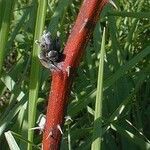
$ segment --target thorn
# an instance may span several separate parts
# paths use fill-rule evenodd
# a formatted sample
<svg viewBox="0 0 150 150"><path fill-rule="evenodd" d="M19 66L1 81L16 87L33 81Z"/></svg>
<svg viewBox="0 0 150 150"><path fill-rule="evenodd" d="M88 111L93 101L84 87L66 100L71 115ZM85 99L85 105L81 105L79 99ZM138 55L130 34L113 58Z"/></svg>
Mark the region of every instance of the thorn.
<svg viewBox="0 0 150 150"><path fill-rule="evenodd" d="M61 125L57 125L58 130L60 131L63 136L63 134L62 130L60 126Z"/></svg>
<svg viewBox="0 0 150 150"><path fill-rule="evenodd" d="M85 19L83 24L82 25L81 30L80 28L79 33L83 30L86 25L88 21L88 17L87 19Z"/></svg>
<svg viewBox="0 0 150 150"><path fill-rule="evenodd" d="M53 136L53 134L52 130L51 130L48 135L46 139L47 141L48 138Z"/></svg>
<svg viewBox="0 0 150 150"><path fill-rule="evenodd" d="M73 121L70 116L65 116L66 122L70 121L73 122Z"/></svg>
<svg viewBox="0 0 150 150"><path fill-rule="evenodd" d="M66 70L68 77L70 76L70 72L71 66L68 66L66 69Z"/></svg>
<svg viewBox="0 0 150 150"><path fill-rule="evenodd" d="M37 130L35 129L41 130L41 127L34 127L27 130Z"/></svg>
<svg viewBox="0 0 150 150"><path fill-rule="evenodd" d="M109 2L117 11L118 9L118 8L114 2L112 1L114 0L109 0Z"/></svg>
<svg viewBox="0 0 150 150"><path fill-rule="evenodd" d="M28 129L30 130L39 130L40 131L39 134L41 135L42 134L44 130L44 126L42 127L36 127Z"/></svg>
<svg viewBox="0 0 150 150"><path fill-rule="evenodd" d="M55 138L55 136L57 132L58 129L62 135L63 134L62 130L60 126L61 125L58 125L50 129L50 131L46 139L46 140L50 137Z"/></svg>

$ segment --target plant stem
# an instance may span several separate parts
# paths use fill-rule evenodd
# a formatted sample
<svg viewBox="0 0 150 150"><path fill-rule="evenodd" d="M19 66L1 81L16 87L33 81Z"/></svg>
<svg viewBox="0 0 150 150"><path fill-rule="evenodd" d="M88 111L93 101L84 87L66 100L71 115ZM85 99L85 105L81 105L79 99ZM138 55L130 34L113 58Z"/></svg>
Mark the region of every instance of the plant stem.
<svg viewBox="0 0 150 150"><path fill-rule="evenodd" d="M30 78L30 83L29 96L28 113L28 128L31 129L35 124L36 110L38 95L39 86L40 78L40 66L39 62L38 55L40 51L40 47L34 42L33 46L32 59L31 69ZM40 39L40 37L42 34L44 28L45 18L46 12L47 0L39 0L38 3L38 7L36 20L35 33L34 37L34 41L38 39ZM28 140L32 142L33 140L33 132L34 131L30 130L28 132ZM32 146L29 142L28 146L28 150L31 150L32 148Z"/></svg>
<svg viewBox="0 0 150 150"><path fill-rule="evenodd" d="M93 30L104 5L108 3L108 0L84 0L82 5L78 16L74 26L67 42L64 51L65 59L62 66L62 70L52 72L52 80L51 91L49 96L47 112L45 129L43 137L43 149L46 150L55 150L59 149L62 135L59 129L60 128L62 128L64 121L64 117L66 109L68 98L70 91L70 89L76 68L78 67L86 45Z"/></svg>

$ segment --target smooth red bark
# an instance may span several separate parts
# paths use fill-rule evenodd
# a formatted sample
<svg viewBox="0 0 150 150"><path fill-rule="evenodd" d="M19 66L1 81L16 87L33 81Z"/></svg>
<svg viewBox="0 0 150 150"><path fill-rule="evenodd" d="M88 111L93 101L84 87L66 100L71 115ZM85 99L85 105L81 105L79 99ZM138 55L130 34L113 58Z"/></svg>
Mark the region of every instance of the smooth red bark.
<svg viewBox="0 0 150 150"><path fill-rule="evenodd" d="M61 138L62 134L58 128L63 126L64 121L64 117L66 110L66 108L70 91L71 83L72 85L72 80L74 77L74 70L78 67L86 45L98 19L99 15L102 10L103 6L108 3L108 0L84 0L79 12L77 19L64 49L64 53L65 57L62 67L62 71L59 70L57 71L52 72L52 80L51 91L49 95L48 105L47 109L46 122L45 129L43 137L43 149L46 150L58 150L60 146Z"/></svg>

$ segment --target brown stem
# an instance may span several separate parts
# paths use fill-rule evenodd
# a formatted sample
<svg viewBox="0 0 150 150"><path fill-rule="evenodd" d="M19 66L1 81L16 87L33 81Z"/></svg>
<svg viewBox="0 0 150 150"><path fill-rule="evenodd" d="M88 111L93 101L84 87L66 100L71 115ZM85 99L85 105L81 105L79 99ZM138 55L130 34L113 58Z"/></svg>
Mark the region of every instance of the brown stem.
<svg viewBox="0 0 150 150"><path fill-rule="evenodd" d="M104 5L108 3L108 0L84 0L79 12L77 19L64 49L64 53L65 57L64 61L62 65L62 70L60 70L52 72L52 80L51 91L49 95L48 105L46 118L46 122L45 129L43 137L43 149L46 150L58 150L60 146L61 138L62 135L59 129L60 127L62 128L64 121L64 117L66 109L68 99L72 82L72 80L74 77L74 70L78 67L80 62L80 58L82 57L85 47L94 28L98 19L100 12L101 12Z"/></svg>

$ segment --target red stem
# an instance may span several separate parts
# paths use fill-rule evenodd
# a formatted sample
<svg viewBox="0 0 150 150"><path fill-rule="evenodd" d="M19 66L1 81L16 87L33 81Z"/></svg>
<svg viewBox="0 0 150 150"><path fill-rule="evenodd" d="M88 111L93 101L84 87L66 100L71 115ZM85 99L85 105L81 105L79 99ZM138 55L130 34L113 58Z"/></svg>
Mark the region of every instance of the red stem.
<svg viewBox="0 0 150 150"><path fill-rule="evenodd" d="M74 74L74 71L78 66L80 62L80 59L82 56L86 45L98 19L99 15L102 10L103 6L108 3L108 0L84 0L74 26L67 42L64 51L65 59L62 66L62 71L56 71L52 72L52 80L51 91L49 96L47 112L45 129L43 137L43 149L46 150L58 150L60 146L61 138L61 133L59 129L58 128L63 126L64 121L64 117L66 110L67 103Z"/></svg>

